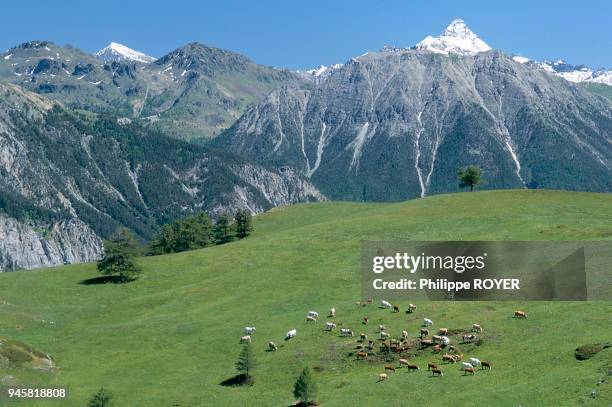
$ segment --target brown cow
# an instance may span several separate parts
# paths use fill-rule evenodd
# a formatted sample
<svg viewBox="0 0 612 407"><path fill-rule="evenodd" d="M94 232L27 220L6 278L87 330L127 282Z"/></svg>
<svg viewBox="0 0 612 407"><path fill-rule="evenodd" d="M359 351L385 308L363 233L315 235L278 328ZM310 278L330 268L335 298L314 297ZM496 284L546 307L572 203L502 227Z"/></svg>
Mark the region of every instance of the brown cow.
<svg viewBox="0 0 612 407"><path fill-rule="evenodd" d="M421 329L420 332L420 337L423 338L424 336L428 336L429 335L429 331L426 329Z"/></svg>
<svg viewBox="0 0 612 407"><path fill-rule="evenodd" d="M447 335L448 333L448 328L440 328L439 333L439 335Z"/></svg>
<svg viewBox="0 0 612 407"><path fill-rule="evenodd" d="M432 369L431 372L432 372L432 376L435 376L436 374L440 376L443 376L443 372L439 369L435 368L437 369Z"/></svg>
<svg viewBox="0 0 612 407"><path fill-rule="evenodd" d="M394 305L393 307L393 311L394 313L398 313L400 312L400 308L399 307Z"/></svg>
<svg viewBox="0 0 612 407"><path fill-rule="evenodd" d="M366 325L368 324L368 318L367 316L363 318L363 324Z"/></svg>
<svg viewBox="0 0 612 407"><path fill-rule="evenodd" d="M363 341L367 340L367 335L364 333L360 333L360 340Z"/></svg>
<svg viewBox="0 0 612 407"><path fill-rule="evenodd" d="M522 310L518 310L514 312L514 317L521 318L527 318L527 314L523 311Z"/></svg>
<svg viewBox="0 0 612 407"><path fill-rule="evenodd" d="M429 362L431 363L428 363L428 370L434 369L438 369L437 365L433 363Z"/></svg>
<svg viewBox="0 0 612 407"><path fill-rule="evenodd" d="M401 358L400 357L399 362L400 367L404 366L408 366L409 364L408 360L406 359Z"/></svg>
<svg viewBox="0 0 612 407"><path fill-rule="evenodd" d="M357 358L360 359L365 359L367 357L367 353L365 352L358 352L357 354Z"/></svg>
<svg viewBox="0 0 612 407"><path fill-rule="evenodd" d="M414 370L419 370L419 367L417 365L407 364L408 370L410 372Z"/></svg>
<svg viewBox="0 0 612 407"><path fill-rule="evenodd" d="M463 360L464 355L462 354L458 354L460 355L455 355L453 356L456 363L457 362Z"/></svg>
<svg viewBox="0 0 612 407"><path fill-rule="evenodd" d="M489 369L490 371L491 367L491 362L487 361L483 361L482 363L481 361L481 368L484 369Z"/></svg>
<svg viewBox="0 0 612 407"><path fill-rule="evenodd" d="M432 337L432 341L433 343L440 342L442 341L442 337L438 335L433 335Z"/></svg>
<svg viewBox="0 0 612 407"><path fill-rule="evenodd" d="M441 345L437 344L433 347L433 352L436 353L438 353L442 351L442 349Z"/></svg>
<svg viewBox="0 0 612 407"><path fill-rule="evenodd" d="M454 356L449 354L444 354L442 358L443 361L451 363L456 363Z"/></svg>
<svg viewBox="0 0 612 407"><path fill-rule="evenodd" d="M468 367L466 367L462 370L464 370L464 374L465 376L468 372L472 374L473 376L475 373L475 371L473 367L472 368Z"/></svg>
<svg viewBox="0 0 612 407"><path fill-rule="evenodd" d="M384 368L385 371L390 371L394 372L396 371L395 367L394 367L390 365L385 365Z"/></svg>
<svg viewBox="0 0 612 407"><path fill-rule="evenodd" d="M472 327L472 331L479 332L483 332L483 329L481 325L479 324L473 324Z"/></svg>
<svg viewBox="0 0 612 407"><path fill-rule="evenodd" d="M433 345L431 344L433 344L431 340L423 339L421 339L421 347L423 348L428 347Z"/></svg>

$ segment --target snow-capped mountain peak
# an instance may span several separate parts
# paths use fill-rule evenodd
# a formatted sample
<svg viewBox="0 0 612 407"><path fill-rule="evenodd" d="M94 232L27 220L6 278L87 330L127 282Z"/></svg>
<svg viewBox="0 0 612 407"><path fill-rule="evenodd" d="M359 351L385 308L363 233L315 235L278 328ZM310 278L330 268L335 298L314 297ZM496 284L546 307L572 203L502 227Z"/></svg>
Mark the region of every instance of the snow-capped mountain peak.
<svg viewBox="0 0 612 407"><path fill-rule="evenodd" d="M145 63L149 63L155 61L156 59L141 52L132 49L119 43L111 42L109 45L95 53L94 56L105 62L118 61L131 61Z"/></svg>
<svg viewBox="0 0 612 407"><path fill-rule="evenodd" d="M449 24L441 35L437 37L428 36L423 40L416 44L415 48L436 53L447 54L452 53L464 55L473 55L482 52L491 51L491 47L483 41L467 26L463 20L459 19L455 19Z"/></svg>

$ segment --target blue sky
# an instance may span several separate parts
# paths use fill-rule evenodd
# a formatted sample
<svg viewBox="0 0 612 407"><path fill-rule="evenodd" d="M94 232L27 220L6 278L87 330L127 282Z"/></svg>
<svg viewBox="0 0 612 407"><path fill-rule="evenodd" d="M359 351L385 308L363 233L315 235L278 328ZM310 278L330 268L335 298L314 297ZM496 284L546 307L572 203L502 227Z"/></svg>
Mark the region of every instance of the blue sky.
<svg viewBox="0 0 612 407"><path fill-rule="evenodd" d="M113 40L158 57L191 41L197 41L243 53L259 63L290 68L303 68L344 61L369 50L379 50L383 45L411 46L427 35L438 35L452 19L461 18L484 40L495 48L540 60L565 58L570 63L612 68L612 0L575 1L527 1L523 0L505 1L392 1L321 1L317 0L287 1L254 0L248 1L225 0L212 2L187 0L143 1L107 0L90 5L84 0L45 1L44 0L3 2L0 30L0 50L28 40L45 39L61 44L70 44L91 53Z"/></svg>

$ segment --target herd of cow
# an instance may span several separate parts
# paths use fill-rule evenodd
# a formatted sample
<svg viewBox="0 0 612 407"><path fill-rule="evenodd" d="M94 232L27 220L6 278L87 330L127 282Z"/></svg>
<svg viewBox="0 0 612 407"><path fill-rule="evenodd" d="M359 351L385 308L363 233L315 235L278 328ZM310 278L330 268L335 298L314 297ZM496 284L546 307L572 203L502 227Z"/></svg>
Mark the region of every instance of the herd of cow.
<svg viewBox="0 0 612 407"><path fill-rule="evenodd" d="M466 375L474 375L479 365L482 370L491 370L491 361L481 361L477 358L471 356L467 362L463 361L464 355L459 350L457 346L451 344L448 328L440 328L437 335L433 335L428 339L430 332L428 328L434 325L433 320L424 317L418 338L419 349L421 350L432 347L435 354L443 353L441 361L453 364L461 362L461 370ZM408 332L404 329L397 338L391 336L384 325L378 325L379 352L384 353L400 353L406 351L411 344ZM367 360L373 353L376 346L374 341L368 338L368 334L361 332L356 347L356 360ZM399 366L385 364L383 373L378 374L378 381L383 381L389 378L388 372L394 372L400 368L407 368L408 372L420 370L419 366L411 363L406 358L399 358ZM476 323L472 325L471 332L462 334L462 343L478 342L480 339L476 334L484 331L481 325ZM256 332L256 327L246 327L240 343L251 343L252 335ZM444 376L443 372L436 363L430 362L427 367L433 376ZM399 313L401 309L382 299L380 308L393 309L393 313ZM319 317L319 313L315 311L308 311L306 318L306 322L316 322ZM340 337L355 337L354 332L348 328L340 328ZM338 324L333 322L326 322L325 331L330 332L338 328ZM286 333L285 340L289 340L297 336L297 329L293 328ZM524 311L518 310L514 312L514 318L528 318ZM268 346L268 351L277 351L278 347L275 342L269 341ZM405 313L412 313L417 310L417 306L410 303ZM331 307L327 318L336 318L336 309ZM358 302L359 305L365 306L372 303L371 299ZM368 317L363 317L362 325L367 325L369 321Z"/></svg>

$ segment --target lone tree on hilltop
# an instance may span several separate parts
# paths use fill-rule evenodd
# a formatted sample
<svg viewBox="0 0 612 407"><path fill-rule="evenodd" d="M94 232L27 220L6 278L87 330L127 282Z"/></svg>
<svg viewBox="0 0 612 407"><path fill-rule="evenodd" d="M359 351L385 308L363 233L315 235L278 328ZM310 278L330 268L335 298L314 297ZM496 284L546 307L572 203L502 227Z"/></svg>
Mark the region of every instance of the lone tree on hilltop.
<svg viewBox="0 0 612 407"><path fill-rule="evenodd" d="M299 405L304 406L317 406L316 397L317 387L311 372L309 368L305 367L300 375L296 381L294 385L293 395L300 401Z"/></svg>
<svg viewBox="0 0 612 407"><path fill-rule="evenodd" d="M109 240L104 241L104 256L97 264L98 271L106 275L118 275L122 283L129 281L133 276L141 271L134 261L134 257L139 253L139 246L133 234L127 229L121 229L117 235Z"/></svg>
<svg viewBox="0 0 612 407"><path fill-rule="evenodd" d="M243 347L239 355L238 360L235 365L236 369L242 377L241 384L253 384L254 379L251 373L255 366L255 361L253 352L252 348L250 344L246 343Z"/></svg>
<svg viewBox="0 0 612 407"><path fill-rule="evenodd" d="M236 213L234 219L236 235L237 239L242 239L250 235L253 230L252 220L252 216L249 210L243 209L239 209Z"/></svg>
<svg viewBox="0 0 612 407"><path fill-rule="evenodd" d="M472 192L476 186L480 185L485 182L482 178L483 173L481 169L475 165L471 165L466 168L460 168L458 172L459 184L460 188L470 187L470 192Z"/></svg>

